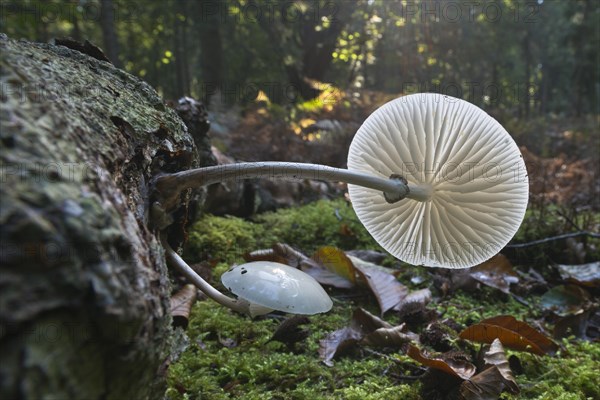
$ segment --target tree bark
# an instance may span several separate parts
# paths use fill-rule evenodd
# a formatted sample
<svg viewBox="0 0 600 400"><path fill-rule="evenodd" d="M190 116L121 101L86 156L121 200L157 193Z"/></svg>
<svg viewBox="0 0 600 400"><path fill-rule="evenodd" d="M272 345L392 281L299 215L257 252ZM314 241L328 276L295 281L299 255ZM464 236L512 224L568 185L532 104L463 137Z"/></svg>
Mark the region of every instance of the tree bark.
<svg viewBox="0 0 600 400"><path fill-rule="evenodd" d="M0 399L162 399L165 387L164 374L172 344L169 306L170 288L163 250L148 223L149 215L148 184L153 176L161 172L182 170L199 164L193 141L175 112L166 108L156 92L144 82L104 62L65 47L11 40L0 34L1 129L0 136ZM182 196L182 208L189 196Z"/></svg>

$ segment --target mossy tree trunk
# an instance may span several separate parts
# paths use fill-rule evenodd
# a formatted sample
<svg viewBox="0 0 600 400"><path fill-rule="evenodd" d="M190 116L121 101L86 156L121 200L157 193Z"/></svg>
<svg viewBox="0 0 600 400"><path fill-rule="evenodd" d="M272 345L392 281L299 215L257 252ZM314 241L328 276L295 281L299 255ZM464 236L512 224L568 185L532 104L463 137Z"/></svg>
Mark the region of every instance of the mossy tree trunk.
<svg viewBox="0 0 600 400"><path fill-rule="evenodd" d="M200 163L193 141L176 112L166 108L156 92L146 84L109 64L65 47L11 40L0 34L1 96L0 167L1 223L0 246L0 399L160 399L164 393L164 368L169 360L171 332L169 306L170 286L163 252L155 232L149 228L148 184L155 173L180 171ZM183 208L189 195L182 197Z"/></svg>

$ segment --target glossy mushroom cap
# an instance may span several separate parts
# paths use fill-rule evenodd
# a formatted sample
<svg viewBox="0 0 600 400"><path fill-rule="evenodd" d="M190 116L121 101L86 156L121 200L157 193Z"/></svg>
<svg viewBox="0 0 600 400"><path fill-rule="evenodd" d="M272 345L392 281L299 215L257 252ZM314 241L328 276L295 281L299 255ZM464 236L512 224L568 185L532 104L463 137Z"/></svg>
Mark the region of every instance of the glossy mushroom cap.
<svg viewBox="0 0 600 400"><path fill-rule="evenodd" d="M350 147L348 162L348 169L385 177L398 174L407 180L411 193L405 198L395 203L388 203L381 192L349 184L349 194L359 219L380 245L396 257L410 264L434 267L463 268L474 266L490 258L503 248L514 235L522 222L528 201L528 179L523 158L515 142L499 123L479 108L465 101L444 95L424 93L401 97L382 106L369 116L359 129Z"/></svg>
<svg viewBox="0 0 600 400"><path fill-rule="evenodd" d="M230 269L222 275L221 280L224 286L239 298L262 307L262 312L256 311L254 315L274 310L290 313L310 315L329 311L332 306L332 301L325 291L316 280L309 275L295 268L275 262L258 261L235 266Z"/></svg>

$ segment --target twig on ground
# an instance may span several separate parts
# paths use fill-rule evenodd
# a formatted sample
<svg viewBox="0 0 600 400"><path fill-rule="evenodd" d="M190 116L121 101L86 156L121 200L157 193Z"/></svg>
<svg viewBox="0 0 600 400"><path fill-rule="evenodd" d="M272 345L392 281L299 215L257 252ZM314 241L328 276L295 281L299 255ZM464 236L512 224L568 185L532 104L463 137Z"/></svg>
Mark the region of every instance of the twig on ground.
<svg viewBox="0 0 600 400"><path fill-rule="evenodd" d="M506 248L523 248L543 244L559 240L576 237L583 236L595 238L600 238L600 234L586 231L582 231L576 232L546 238L524 243L512 244L507 245Z"/></svg>

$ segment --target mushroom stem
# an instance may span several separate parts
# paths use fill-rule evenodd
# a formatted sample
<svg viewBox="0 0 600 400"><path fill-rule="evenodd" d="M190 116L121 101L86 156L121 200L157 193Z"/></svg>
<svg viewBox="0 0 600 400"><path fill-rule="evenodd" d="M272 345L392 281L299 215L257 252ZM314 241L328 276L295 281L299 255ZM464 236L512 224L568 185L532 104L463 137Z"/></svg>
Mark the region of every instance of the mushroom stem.
<svg viewBox="0 0 600 400"><path fill-rule="evenodd" d="M423 202L428 201L431 197L433 193L433 187L429 184L418 184L416 185L410 185L410 191L406 197L415 200Z"/></svg>
<svg viewBox="0 0 600 400"><path fill-rule="evenodd" d="M237 312L250 315L249 302L239 301L231 298L223 294L212 286L196 273L171 247L168 243L165 236L161 236L161 241L166 253L167 258L171 265L173 267L183 275L207 296L218 303Z"/></svg>
<svg viewBox="0 0 600 400"><path fill-rule="evenodd" d="M240 163L201 168L163 175L157 178L155 182L156 188L163 195L177 194L188 188L195 188L215 183L233 179L266 178L273 179L308 179L332 181L340 181L381 191L397 201L407 196L411 190L406 184L399 180L378 177L359 172L315 164L303 163L275 162L254 162L252 163Z"/></svg>

